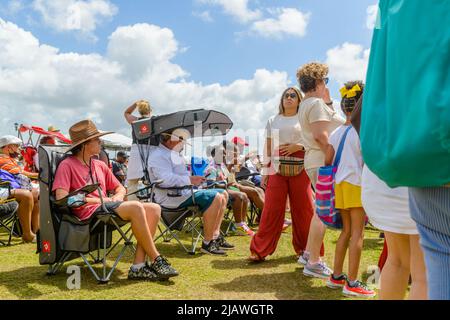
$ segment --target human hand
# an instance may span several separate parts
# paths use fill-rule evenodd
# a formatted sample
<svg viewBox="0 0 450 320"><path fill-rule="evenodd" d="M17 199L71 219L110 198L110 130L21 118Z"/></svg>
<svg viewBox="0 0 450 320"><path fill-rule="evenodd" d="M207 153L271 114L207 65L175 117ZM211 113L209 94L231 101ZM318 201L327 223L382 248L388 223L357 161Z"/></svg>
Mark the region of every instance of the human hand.
<svg viewBox="0 0 450 320"><path fill-rule="evenodd" d="M201 185L204 181L205 181L207 180L203 177L199 176L191 176L190 179L192 185L197 186Z"/></svg>
<svg viewBox="0 0 450 320"><path fill-rule="evenodd" d="M280 155L285 156L289 156L297 152L302 150L302 147L298 144L284 144L286 145L281 145L279 149L280 151Z"/></svg>
<svg viewBox="0 0 450 320"><path fill-rule="evenodd" d="M117 194L110 198L111 200L111 202L123 202L124 200L124 196L120 194Z"/></svg>
<svg viewBox="0 0 450 320"><path fill-rule="evenodd" d="M324 102L328 104L328 103L332 103L332 98L331 100L330 92L328 87L327 86L324 90L323 98Z"/></svg>

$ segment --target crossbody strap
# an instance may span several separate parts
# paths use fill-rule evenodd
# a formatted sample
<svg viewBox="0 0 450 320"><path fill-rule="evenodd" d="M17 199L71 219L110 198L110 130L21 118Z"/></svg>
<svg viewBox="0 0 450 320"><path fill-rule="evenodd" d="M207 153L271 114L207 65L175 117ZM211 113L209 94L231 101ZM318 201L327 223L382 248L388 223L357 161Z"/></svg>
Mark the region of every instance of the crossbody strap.
<svg viewBox="0 0 450 320"><path fill-rule="evenodd" d="M341 139L338 150L336 154L335 159L333 165L334 167L338 167L341 159L342 154L346 139L347 136L352 127L353 126L349 126L346 130L342 138Z"/></svg>

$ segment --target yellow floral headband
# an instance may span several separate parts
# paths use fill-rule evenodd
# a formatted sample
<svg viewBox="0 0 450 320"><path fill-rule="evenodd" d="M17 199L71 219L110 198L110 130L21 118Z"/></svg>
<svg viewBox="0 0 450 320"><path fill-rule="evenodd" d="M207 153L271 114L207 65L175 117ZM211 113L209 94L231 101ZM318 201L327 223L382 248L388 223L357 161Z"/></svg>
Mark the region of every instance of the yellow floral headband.
<svg viewBox="0 0 450 320"><path fill-rule="evenodd" d="M362 91L361 87L357 84L356 85L351 88L352 89L346 89L348 88L344 86L341 90L340 88L341 97L344 98L352 98L356 96L358 92L360 92Z"/></svg>

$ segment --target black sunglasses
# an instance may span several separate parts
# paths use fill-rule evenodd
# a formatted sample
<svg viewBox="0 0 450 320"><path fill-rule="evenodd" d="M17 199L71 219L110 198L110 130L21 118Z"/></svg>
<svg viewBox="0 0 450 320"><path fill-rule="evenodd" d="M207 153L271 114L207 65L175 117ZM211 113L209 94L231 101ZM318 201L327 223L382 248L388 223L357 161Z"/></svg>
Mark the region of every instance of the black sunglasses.
<svg viewBox="0 0 450 320"><path fill-rule="evenodd" d="M293 99L297 98L297 94L293 93L286 93L284 96L285 99L288 99L289 97Z"/></svg>

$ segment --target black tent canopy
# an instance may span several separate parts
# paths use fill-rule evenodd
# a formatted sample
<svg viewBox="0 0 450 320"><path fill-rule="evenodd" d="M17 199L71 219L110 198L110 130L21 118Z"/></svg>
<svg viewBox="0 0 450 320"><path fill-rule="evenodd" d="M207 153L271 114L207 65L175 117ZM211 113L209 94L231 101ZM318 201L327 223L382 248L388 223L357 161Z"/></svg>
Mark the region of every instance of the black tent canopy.
<svg viewBox="0 0 450 320"><path fill-rule="evenodd" d="M152 139L163 133L169 132L178 128L183 128L189 131L192 137L195 137L195 131L201 129L201 136L213 136L226 135L233 125L233 123L229 117L223 113L214 110L198 109L193 110L181 111L165 115L157 116L150 118L139 120L133 123L133 130L138 140L143 140L150 139L155 142L159 139Z"/></svg>

